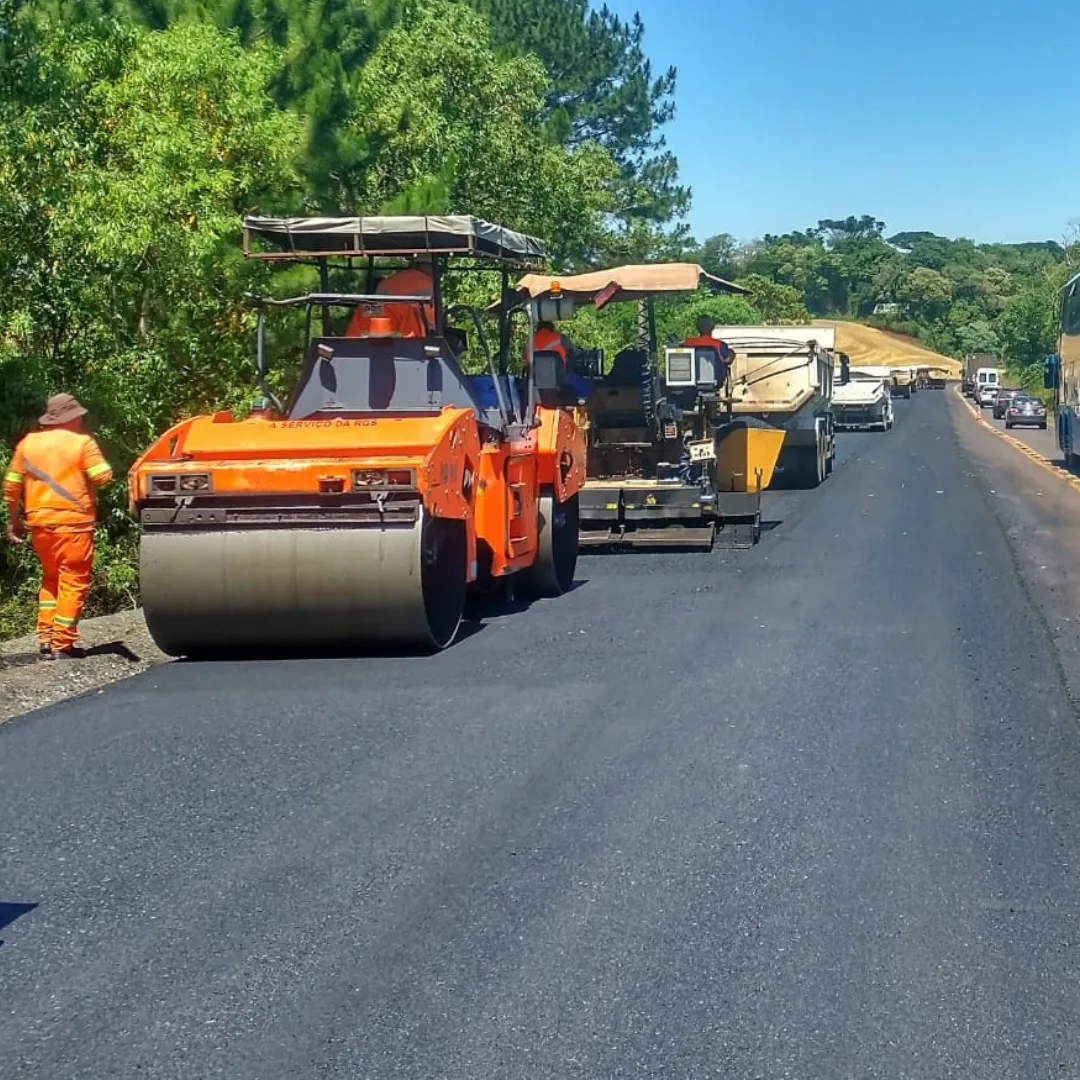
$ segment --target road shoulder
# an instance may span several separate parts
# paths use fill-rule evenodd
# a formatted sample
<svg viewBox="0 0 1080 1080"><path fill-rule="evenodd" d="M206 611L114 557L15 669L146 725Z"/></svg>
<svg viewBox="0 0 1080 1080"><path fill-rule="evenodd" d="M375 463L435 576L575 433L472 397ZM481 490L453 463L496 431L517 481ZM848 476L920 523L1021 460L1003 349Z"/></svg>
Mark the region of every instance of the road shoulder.
<svg viewBox="0 0 1080 1080"><path fill-rule="evenodd" d="M973 410L959 394L949 393L949 411L959 443L970 459L973 479L979 483L987 501L1007 537L1017 575L1045 623L1056 650L1061 673L1074 707L1080 707L1080 479L1060 468L1039 451L1018 452L1010 433L1006 433L972 416ZM969 553L978 560L979 551Z"/></svg>
<svg viewBox="0 0 1080 1080"><path fill-rule="evenodd" d="M80 624L80 644L86 651L85 657L72 661L43 661L38 658L36 637L31 635L0 642L0 724L26 713L82 694L99 690L105 686L140 673L169 659L157 649L149 635L141 609L84 620Z"/></svg>

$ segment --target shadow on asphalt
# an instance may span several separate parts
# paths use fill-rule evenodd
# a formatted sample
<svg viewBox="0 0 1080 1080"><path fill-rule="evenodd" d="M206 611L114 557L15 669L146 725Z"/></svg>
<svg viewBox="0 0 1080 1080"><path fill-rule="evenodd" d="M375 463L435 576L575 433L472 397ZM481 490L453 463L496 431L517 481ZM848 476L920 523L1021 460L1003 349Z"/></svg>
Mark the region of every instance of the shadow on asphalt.
<svg viewBox="0 0 1080 1080"><path fill-rule="evenodd" d="M35 909L39 905L35 903L22 903L0 902L0 929L7 927L17 919ZM0 947L5 943L0 938Z"/></svg>

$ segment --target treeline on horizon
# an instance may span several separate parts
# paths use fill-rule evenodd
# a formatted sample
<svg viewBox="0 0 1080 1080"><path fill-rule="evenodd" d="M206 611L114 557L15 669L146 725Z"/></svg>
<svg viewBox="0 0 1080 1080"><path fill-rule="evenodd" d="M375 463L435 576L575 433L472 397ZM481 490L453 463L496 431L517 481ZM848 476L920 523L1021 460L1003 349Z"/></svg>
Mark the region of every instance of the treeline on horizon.
<svg viewBox="0 0 1080 1080"><path fill-rule="evenodd" d="M243 407L252 394L253 317L245 293L292 290L300 271L271 272L242 260L237 242L243 213L472 213L536 235L549 244L556 268L572 271L638 261L689 259L750 287L750 298L696 296L661 309L660 332L681 337L704 310L727 322L799 321L818 316L858 318L914 335L942 353L994 352L1028 375L1053 343L1055 290L1067 274L1067 251L1055 244L979 245L918 232L886 236L885 224L869 216L823 221L813 228L740 245L726 234L695 242L685 224L691 198L662 134L676 107L676 71L653 72L644 50L644 24L579 0L0 0L0 469L49 394L65 388L83 398L113 465L122 472L158 431L194 411ZM94 614L137 602L136 536L121 483L103 501L95 567ZM27 550L0 545L0 637L28 627L34 606L35 568ZM633 337L630 304L605 315L583 311L570 329L579 343L617 349ZM270 347L282 356L295 348L295 325L287 323L272 333Z"/></svg>

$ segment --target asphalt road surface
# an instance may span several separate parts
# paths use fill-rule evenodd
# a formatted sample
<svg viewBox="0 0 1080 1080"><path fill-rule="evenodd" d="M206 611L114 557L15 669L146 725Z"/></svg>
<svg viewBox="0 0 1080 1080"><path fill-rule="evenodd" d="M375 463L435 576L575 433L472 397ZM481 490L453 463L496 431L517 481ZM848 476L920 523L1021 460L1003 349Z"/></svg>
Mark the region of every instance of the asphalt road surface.
<svg viewBox="0 0 1080 1080"><path fill-rule="evenodd" d="M1050 611L1011 547L1031 528L1053 556L1053 525L1020 516L1032 478L996 455L1018 453L959 413L950 393L925 392L898 404L892 433L843 435L837 471L818 491L769 494L770 529L751 553L589 555L572 595L490 619L439 657L167 666L106 691L16 720L0 729L0 1072L5 1080L87 1078L694 1078L984 1080L1080 1077L1080 735Z"/></svg>

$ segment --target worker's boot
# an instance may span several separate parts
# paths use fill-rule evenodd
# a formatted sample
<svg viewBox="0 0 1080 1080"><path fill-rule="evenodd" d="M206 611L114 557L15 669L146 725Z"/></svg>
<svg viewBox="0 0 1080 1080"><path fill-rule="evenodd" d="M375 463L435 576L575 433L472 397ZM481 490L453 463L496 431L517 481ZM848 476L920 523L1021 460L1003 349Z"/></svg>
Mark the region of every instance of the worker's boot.
<svg viewBox="0 0 1080 1080"><path fill-rule="evenodd" d="M38 652L39 658L49 660L53 659L53 652L50 644L43 642L40 643Z"/></svg>
<svg viewBox="0 0 1080 1080"><path fill-rule="evenodd" d="M51 658L59 661L81 659L84 655L83 650L74 646L63 649L55 649L51 650Z"/></svg>

